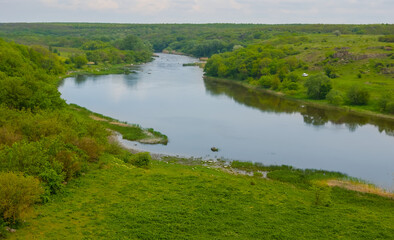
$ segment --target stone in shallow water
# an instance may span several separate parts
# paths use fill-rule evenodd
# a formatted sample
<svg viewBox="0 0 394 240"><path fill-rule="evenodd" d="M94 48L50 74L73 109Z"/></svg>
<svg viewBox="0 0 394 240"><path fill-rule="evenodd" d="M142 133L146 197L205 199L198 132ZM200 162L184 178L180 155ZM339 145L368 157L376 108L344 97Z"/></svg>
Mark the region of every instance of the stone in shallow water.
<svg viewBox="0 0 394 240"><path fill-rule="evenodd" d="M211 147L211 151L216 152L220 151L219 150L219 149L215 147Z"/></svg>

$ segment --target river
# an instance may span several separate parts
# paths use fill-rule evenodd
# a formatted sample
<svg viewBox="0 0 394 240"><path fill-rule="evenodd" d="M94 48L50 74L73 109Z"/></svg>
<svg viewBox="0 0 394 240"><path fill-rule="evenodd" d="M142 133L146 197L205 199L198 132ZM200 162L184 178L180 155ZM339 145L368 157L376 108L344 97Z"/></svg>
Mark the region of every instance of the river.
<svg viewBox="0 0 394 240"><path fill-rule="evenodd" d="M65 79L59 87L62 97L69 103L74 103L98 113L110 116L114 118L154 129L167 135L169 139L168 145L145 145L133 142L123 141L127 146L152 152L190 157L214 158L258 162L268 165L289 165L299 168L310 168L337 171L360 178L390 190L394 190L394 122L371 117L359 116L346 112L335 110L324 110L251 90L239 85L203 79L203 70L197 67L183 67L182 64L198 61L197 59L185 56L160 54L154 61L134 68L135 73L120 75L80 76ZM219 153L210 151L213 146L219 148Z"/></svg>

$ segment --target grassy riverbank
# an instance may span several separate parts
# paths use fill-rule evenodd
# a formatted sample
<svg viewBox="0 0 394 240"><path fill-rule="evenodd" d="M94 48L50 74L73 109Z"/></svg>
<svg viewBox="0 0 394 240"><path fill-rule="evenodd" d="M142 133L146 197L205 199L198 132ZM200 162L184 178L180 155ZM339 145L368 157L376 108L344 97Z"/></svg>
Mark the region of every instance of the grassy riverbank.
<svg viewBox="0 0 394 240"><path fill-rule="evenodd" d="M151 128L145 129L138 125L134 124L130 124L126 122L121 122L117 120L110 117L95 113L87 109L71 103L71 109L75 110L85 118L90 118L98 122L106 128L117 132L121 134L124 139L132 141L136 141L147 144L168 144L168 137L162 133L158 132Z"/></svg>
<svg viewBox="0 0 394 240"><path fill-rule="evenodd" d="M137 168L111 155L103 155L87 174L71 182L62 194L57 195L52 201L36 208L36 215L31 215L9 239L198 239L360 239L391 239L394 235L392 210L394 206L394 200L378 196L351 191L339 188L297 183L293 181L281 181L262 178L261 175L250 176L230 174L222 170L199 164L177 164L178 159L167 158L162 161L152 161L149 168Z"/></svg>
<svg viewBox="0 0 394 240"><path fill-rule="evenodd" d="M288 95L282 92L275 91L270 89L265 89L258 86L249 84L245 82L222 78L208 76L204 76L205 81L208 81L213 83L234 84L250 89L257 92L262 92L262 93L271 95L291 101L299 102L301 104L313 106L318 108L325 109L337 110L349 113L360 116L372 117L378 119L385 119L389 121L394 121L394 116L391 114L385 114L359 108L354 108L347 106L337 106L330 104L326 101L309 99L307 98L298 98L291 95Z"/></svg>
<svg viewBox="0 0 394 240"><path fill-rule="evenodd" d="M96 65L87 65L80 69L69 71L65 77L70 77L80 75L99 75L118 74L127 74L132 73L133 70L131 70L130 66L126 66L125 64L100 64Z"/></svg>
<svg viewBox="0 0 394 240"><path fill-rule="evenodd" d="M394 113L394 87L392 79L394 75L393 43L387 42L380 42L378 37L370 35L322 35L306 34L308 35L278 37L245 47L237 49L230 53L223 53L211 56L205 67L205 71L208 76L224 78L259 88L277 92L284 95L319 105L326 105L337 106L359 112L381 114L392 118Z"/></svg>

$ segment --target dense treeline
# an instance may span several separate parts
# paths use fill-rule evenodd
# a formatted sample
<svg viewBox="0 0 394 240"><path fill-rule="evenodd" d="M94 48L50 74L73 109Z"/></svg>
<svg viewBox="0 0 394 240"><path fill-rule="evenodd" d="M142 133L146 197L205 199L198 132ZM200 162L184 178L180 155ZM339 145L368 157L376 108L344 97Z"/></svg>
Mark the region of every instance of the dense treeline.
<svg viewBox="0 0 394 240"><path fill-rule="evenodd" d="M288 75L293 71L306 65L295 57L285 58L297 54L298 52L291 48L276 48L269 45L253 45L246 48L241 48L230 53L226 53L219 55L214 55L208 62L205 68L206 73L209 75L219 77L243 80L248 80L257 79L261 80L261 84L271 87L276 78L281 81L285 80L285 78L292 78L293 75ZM260 78L263 76L269 76L272 78L269 83L265 78Z"/></svg>
<svg viewBox="0 0 394 240"><path fill-rule="evenodd" d="M33 203L40 201L48 201L51 195L61 191L66 183L86 171L91 163L97 162L101 154L121 154L126 161L131 161L131 156L115 145L107 143L109 134L104 125L85 116L64 103L57 89L58 80L66 70L65 65L59 57L44 48L36 46L29 47L7 42L0 39L0 187L0 239L3 233L5 223L12 224L20 220ZM146 163L147 157L143 157L137 161Z"/></svg>
<svg viewBox="0 0 394 240"><path fill-rule="evenodd" d="M20 32L16 29L12 33L6 30L0 34L5 39L28 45L34 44L46 47L49 51L60 55L59 48L69 48L65 51L70 50L69 54L62 56L67 58L65 62L68 68L76 67L80 68L89 62L96 64L103 63L109 64L134 63L141 63L150 61L152 54L152 47L150 43L142 40L138 37L130 33L126 34L111 36L104 32L99 38L86 35L82 33L74 34L67 31L63 32L56 32L63 28L51 31L43 29L37 29L37 32L30 28L26 33L24 28ZM48 51L41 47L39 52Z"/></svg>
<svg viewBox="0 0 394 240"><path fill-rule="evenodd" d="M181 52L199 57L232 50L234 46L241 45L246 45L268 39L280 35L307 34L324 34L336 32L343 34L353 34L386 35L394 33L394 24L348 25L324 24L298 24L276 25L252 24L133 24L101 24L79 23L4 23L0 25L0 37L15 40L21 43L28 44L36 44L60 47L67 47L78 48L90 41L99 41L111 44L129 35L133 35L141 38L146 44L150 43L155 51L160 52L165 49Z"/></svg>
<svg viewBox="0 0 394 240"><path fill-rule="evenodd" d="M85 51L87 60L92 62L99 63L103 63L108 62L112 64L129 63L141 63L146 62L150 60L152 55L152 51L151 47L149 43L145 43L139 38L133 35L129 35L125 37L117 40L112 43L104 42L100 40L95 40L84 42L81 48Z"/></svg>
<svg viewBox="0 0 394 240"><path fill-rule="evenodd" d="M48 50L38 46L34 46L30 48L24 46L6 42L0 39L0 103L10 108L23 109L52 109L57 108L63 105L64 101L60 99L60 95L55 86L54 77L65 72L65 68L57 56L52 54Z"/></svg>

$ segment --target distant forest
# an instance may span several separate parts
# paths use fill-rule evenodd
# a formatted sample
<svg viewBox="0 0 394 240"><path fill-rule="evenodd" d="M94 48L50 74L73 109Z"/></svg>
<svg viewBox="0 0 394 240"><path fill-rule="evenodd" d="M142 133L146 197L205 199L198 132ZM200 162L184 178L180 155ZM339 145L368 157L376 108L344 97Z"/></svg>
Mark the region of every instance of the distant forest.
<svg viewBox="0 0 394 240"><path fill-rule="evenodd" d="M208 57L214 54L230 51L237 45L245 46L251 44L258 43L265 40L280 36L289 36L311 34L325 34L337 32L342 34L375 35L389 35L394 33L394 24L388 24L354 25L320 24L297 24L275 25L253 24L107 24L85 23L0 23L0 38L16 41L18 43L28 45L45 45L53 47L65 47L78 48L90 41L95 41L102 44L110 43L114 43L130 35L136 36L142 39L146 44L150 45L155 52L160 52L165 49L184 53L199 57Z"/></svg>

